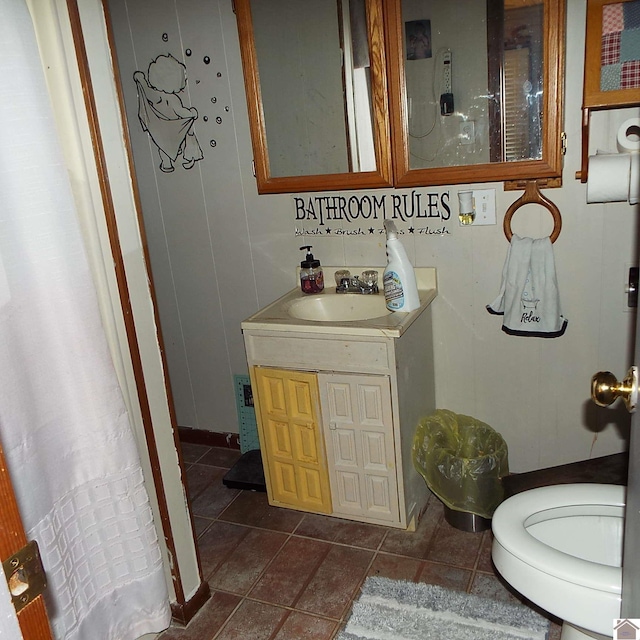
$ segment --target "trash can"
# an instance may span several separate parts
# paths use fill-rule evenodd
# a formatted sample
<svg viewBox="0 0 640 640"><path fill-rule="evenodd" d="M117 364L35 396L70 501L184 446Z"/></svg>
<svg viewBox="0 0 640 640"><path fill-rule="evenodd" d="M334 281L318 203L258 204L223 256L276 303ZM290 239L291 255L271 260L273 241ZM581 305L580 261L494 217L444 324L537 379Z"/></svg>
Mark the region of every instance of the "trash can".
<svg viewBox="0 0 640 640"><path fill-rule="evenodd" d="M502 478L508 474L508 447L502 436L488 425L472 417L440 409L421 421L416 429L412 450L414 467L423 477L428 487L444 503L446 520L454 527L467 531L480 531L490 528L492 515L504 498Z"/></svg>

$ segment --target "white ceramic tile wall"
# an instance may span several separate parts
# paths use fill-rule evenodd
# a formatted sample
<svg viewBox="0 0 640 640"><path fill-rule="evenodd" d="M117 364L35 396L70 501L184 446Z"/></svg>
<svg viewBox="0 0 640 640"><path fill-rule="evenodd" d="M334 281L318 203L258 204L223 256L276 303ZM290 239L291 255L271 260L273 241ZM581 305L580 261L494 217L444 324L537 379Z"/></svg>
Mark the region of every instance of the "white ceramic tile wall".
<svg viewBox="0 0 640 640"><path fill-rule="evenodd" d="M247 372L239 322L294 286L300 246L309 243L325 264L383 265L386 257L382 237L296 237L293 198L289 195L258 196L251 170L252 157L235 21L230 0L110 0L150 252L179 424L214 431L238 431L233 390L233 374ZM498 225L472 228L449 224L450 236L402 236L409 254L417 266L434 266L438 268L439 296L434 303L435 360L438 406L481 418L503 434L509 445L512 471L523 471L623 451L630 419L619 407L599 411L589 401L589 379L596 370L609 369L621 377L630 364L630 331L634 316L623 308L627 266L637 262L636 231L638 208L619 203L586 205L586 187L573 178L579 167L585 0L568 0L566 123L568 142L563 188L546 191L563 213L563 232L554 246L561 297L569 325L564 337L549 340L506 336L500 329L500 319L484 309L497 295L508 244L501 230L502 215L520 193L503 191L501 182L482 186L496 189ZM155 55L169 52L188 64L190 101L200 112L195 127L205 157L192 170L161 174L155 149L139 125L133 71L146 68ZM624 118L640 110L595 113L591 148L615 148L615 131ZM536 237L550 233L552 223L546 210L528 206L514 215L513 232ZM462 185L437 189L450 192L452 205ZM205 54L211 58L207 67L200 63ZM192 57L182 55L189 47Z"/></svg>

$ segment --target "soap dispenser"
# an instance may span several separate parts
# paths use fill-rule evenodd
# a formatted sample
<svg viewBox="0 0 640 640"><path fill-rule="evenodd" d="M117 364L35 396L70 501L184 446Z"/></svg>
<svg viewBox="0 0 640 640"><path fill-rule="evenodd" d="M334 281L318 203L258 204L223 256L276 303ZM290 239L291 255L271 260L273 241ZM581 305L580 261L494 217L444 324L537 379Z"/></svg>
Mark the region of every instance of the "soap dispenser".
<svg viewBox="0 0 640 640"><path fill-rule="evenodd" d="M315 259L311 251L312 246L300 246L300 250L307 250L305 259L301 263L300 277L301 289L303 293L310 294L321 292L324 288L324 282L323 271L319 260Z"/></svg>

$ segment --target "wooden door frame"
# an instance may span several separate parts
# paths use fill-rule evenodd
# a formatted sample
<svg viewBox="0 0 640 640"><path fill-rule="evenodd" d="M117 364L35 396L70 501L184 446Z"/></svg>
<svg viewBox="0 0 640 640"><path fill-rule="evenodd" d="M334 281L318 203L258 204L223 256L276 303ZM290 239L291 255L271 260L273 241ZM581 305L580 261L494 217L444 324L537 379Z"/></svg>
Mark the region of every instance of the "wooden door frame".
<svg viewBox="0 0 640 640"><path fill-rule="evenodd" d="M115 207L108 174L106 157L95 98L79 8L77 0L66 0L67 7L80 80L83 88L84 105L90 130L96 172L98 177L117 286L140 409L143 423L145 442L149 457L162 528L162 535L172 560L170 568L175 597L170 606L174 620L186 625L195 615L210 597L210 587L203 578L188 490L186 483L186 471L179 441L175 412L158 313L156 296L152 276L131 147L125 115L124 100L117 67L114 42L108 12L103 0L98 0L103 10L111 59L114 71L113 81L118 98L124 146L127 156L138 227L142 242L142 249L154 319L157 330L156 335L163 371L165 392L182 485L191 524L191 530L197 562L199 585L195 593L185 594L170 516L162 475L161 463L156 440L149 398L145 381L143 364L118 228Z"/></svg>
<svg viewBox="0 0 640 640"><path fill-rule="evenodd" d="M158 536L163 539L173 560L170 567L175 599L171 604L173 618L183 624L187 624L210 597L210 586L203 580L200 559L197 560L200 583L195 593L186 596L176 556L175 542L161 472L161 464L154 432L149 400L145 383L141 352L138 344L131 300L127 281L101 135L78 8L77 0L61 0L66 2L81 83L83 88L84 104L91 134L95 169L98 177L118 292L127 339L128 352L130 356L144 430L145 442L149 457L162 528ZM7 559L27 544L27 540L5 458L0 442L0 499L3 506L0 510L0 559ZM52 637L43 598L41 594L17 614L18 622L23 637L28 640L50 640ZM185 495L189 495L184 484L185 470L178 438L173 401L169 384L161 334L157 331L158 350L164 370L165 390L173 431L173 438ZM143 244L144 258L149 280L149 290L156 324L159 328L156 300L149 269L149 262L140 213L140 202L132 169L131 180ZM128 138L123 142L132 168L133 162ZM194 548L197 550L189 500L187 506L190 516ZM124 112L119 85L120 111Z"/></svg>

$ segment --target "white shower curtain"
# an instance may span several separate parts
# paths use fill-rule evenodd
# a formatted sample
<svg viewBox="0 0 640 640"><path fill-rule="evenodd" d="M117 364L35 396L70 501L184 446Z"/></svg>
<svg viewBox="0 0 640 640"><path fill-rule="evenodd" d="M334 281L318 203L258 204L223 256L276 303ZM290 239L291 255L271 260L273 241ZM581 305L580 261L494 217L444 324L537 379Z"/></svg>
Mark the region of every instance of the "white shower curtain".
<svg viewBox="0 0 640 640"><path fill-rule="evenodd" d="M164 629L169 625L170 611L160 551L134 439L107 346L65 167L62 159L30 15L24 0L0 0L0 433L28 538L38 541L48 581L46 602L55 637L76 640L127 640ZM5 589L0 592L0 637L14 639L9 627L4 625L7 601Z"/></svg>

